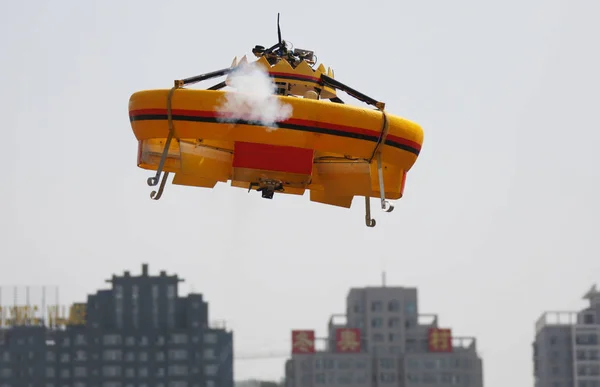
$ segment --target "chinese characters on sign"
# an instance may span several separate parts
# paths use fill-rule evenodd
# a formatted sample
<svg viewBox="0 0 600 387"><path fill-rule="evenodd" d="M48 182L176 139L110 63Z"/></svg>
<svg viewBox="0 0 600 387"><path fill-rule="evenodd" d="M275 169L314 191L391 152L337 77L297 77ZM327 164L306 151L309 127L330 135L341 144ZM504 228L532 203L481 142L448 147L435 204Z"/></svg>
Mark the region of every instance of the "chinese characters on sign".
<svg viewBox="0 0 600 387"><path fill-rule="evenodd" d="M66 306L61 308L57 305L48 306L45 316L43 309L37 306L0 306L0 327L27 326L38 326L45 322L45 326L56 327L70 325L85 325L86 317L86 304L75 304L70 306L68 316L66 312Z"/></svg>
<svg viewBox="0 0 600 387"><path fill-rule="evenodd" d="M361 336L360 329L354 328L337 328L336 331L336 351L339 352L352 352L350 353L360 352L361 348Z"/></svg>
<svg viewBox="0 0 600 387"><path fill-rule="evenodd" d="M314 331L310 330L292 330L292 353L296 354L309 353L315 353L315 336Z"/></svg>
<svg viewBox="0 0 600 387"><path fill-rule="evenodd" d="M452 352L452 340L451 329L430 328L428 336L428 346L430 352Z"/></svg>

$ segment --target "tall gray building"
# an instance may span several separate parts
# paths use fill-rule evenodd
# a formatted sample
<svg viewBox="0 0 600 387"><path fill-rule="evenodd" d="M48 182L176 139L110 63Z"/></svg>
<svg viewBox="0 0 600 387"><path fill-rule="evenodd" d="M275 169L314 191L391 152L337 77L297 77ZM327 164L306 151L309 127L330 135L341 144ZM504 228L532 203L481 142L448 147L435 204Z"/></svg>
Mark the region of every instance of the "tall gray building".
<svg viewBox="0 0 600 387"><path fill-rule="evenodd" d="M113 275L107 282L112 284L111 289L102 290L87 296L87 303L76 304L80 313L70 317L64 324L52 323L47 316L31 318L15 315L9 320L0 314L0 387L233 387L233 339L231 331L208 325L208 303L201 294L190 294L186 297L178 297L178 285L182 280L176 275L167 275L163 270L158 277L149 275L148 266L143 264L141 276L134 276L127 272L122 276Z"/></svg>
<svg viewBox="0 0 600 387"><path fill-rule="evenodd" d="M583 297L589 301L589 306L579 311L563 312L544 312L536 324L535 340L533 344L533 359L534 365L535 387L600 387L600 360L599 356L600 312L600 294L594 285Z"/></svg>
<svg viewBox="0 0 600 387"><path fill-rule="evenodd" d="M344 386L353 387L373 386L420 387L447 385L466 387L483 387L482 362L476 351L476 340L472 337L452 337L450 329L438 326L437 314L419 314L417 288L383 287L352 288L347 295L345 314L331 316L328 327L328 338L316 339L313 330L296 330L292 332L292 356L286 363L286 387Z"/></svg>

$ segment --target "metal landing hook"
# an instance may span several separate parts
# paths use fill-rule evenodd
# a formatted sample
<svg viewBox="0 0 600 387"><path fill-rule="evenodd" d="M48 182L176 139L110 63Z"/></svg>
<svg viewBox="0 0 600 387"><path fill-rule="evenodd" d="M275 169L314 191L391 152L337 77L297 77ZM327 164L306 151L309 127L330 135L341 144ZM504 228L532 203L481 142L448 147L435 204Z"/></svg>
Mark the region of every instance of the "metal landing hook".
<svg viewBox="0 0 600 387"><path fill-rule="evenodd" d="M160 175L162 172L170 149L170 145L172 140L174 136L174 128L172 116L172 96L175 90L178 89L177 82L173 88L171 88L168 94L167 101L168 125L169 131L161 157L159 164L156 171L155 176L147 178L147 184L150 186L155 186L158 184ZM159 190L160 192L163 190Z"/></svg>
<svg viewBox="0 0 600 387"><path fill-rule="evenodd" d="M381 203L381 207L384 211L388 213L394 211L394 206L385 199L385 191L382 166L381 152L377 152L377 166L379 183Z"/></svg>
<svg viewBox="0 0 600 387"><path fill-rule="evenodd" d="M370 198L369 196L365 196L365 205L366 209L365 222L367 227L375 227L376 223L376 220L371 218Z"/></svg>
<svg viewBox="0 0 600 387"><path fill-rule="evenodd" d="M153 190L150 194L151 199L155 200L159 200L161 197L163 193L166 182L169 175L169 172L164 172L163 175L160 186L159 187L158 192Z"/></svg>

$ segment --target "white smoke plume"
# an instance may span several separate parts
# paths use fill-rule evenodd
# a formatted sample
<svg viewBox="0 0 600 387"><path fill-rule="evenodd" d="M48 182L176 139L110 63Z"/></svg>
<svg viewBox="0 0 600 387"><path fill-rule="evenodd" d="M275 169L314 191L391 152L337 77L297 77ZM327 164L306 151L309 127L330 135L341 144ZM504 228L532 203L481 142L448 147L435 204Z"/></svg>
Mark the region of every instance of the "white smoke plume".
<svg viewBox="0 0 600 387"><path fill-rule="evenodd" d="M277 129L276 122L288 119L292 114L292 106L281 102L274 94L276 88L274 83L266 70L261 66L254 63L248 63L240 66L231 73L230 84L235 90L226 92L224 100L221 105L216 108L221 121L226 122L238 120L244 120L260 125L272 127L272 130Z"/></svg>

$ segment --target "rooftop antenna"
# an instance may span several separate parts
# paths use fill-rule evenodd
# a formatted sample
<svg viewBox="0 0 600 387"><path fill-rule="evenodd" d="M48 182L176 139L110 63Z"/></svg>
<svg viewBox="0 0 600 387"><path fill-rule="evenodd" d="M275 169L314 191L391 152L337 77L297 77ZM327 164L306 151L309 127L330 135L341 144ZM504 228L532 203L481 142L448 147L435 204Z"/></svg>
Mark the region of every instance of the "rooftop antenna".
<svg viewBox="0 0 600 387"><path fill-rule="evenodd" d="M280 13L278 13L277 17L277 21L278 39L278 43L280 46L281 48L282 40L282 36L280 26Z"/></svg>
<svg viewBox="0 0 600 387"><path fill-rule="evenodd" d="M385 287L386 287L386 273L384 269L382 272L382 286Z"/></svg>

